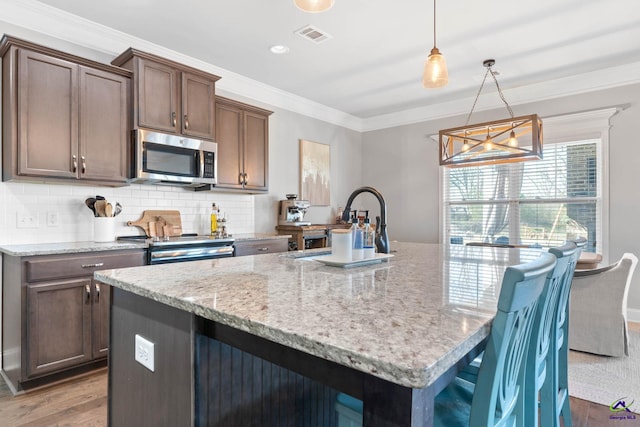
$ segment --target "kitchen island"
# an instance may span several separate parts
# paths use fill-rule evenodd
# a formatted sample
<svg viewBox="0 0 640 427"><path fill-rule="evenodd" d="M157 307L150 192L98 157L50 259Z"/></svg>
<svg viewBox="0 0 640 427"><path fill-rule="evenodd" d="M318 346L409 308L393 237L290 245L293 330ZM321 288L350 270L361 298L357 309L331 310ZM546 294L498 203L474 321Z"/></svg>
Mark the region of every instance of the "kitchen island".
<svg viewBox="0 0 640 427"><path fill-rule="evenodd" d="M532 250L393 242L389 262L349 268L332 267L294 253L241 257L95 272L95 279L113 286L109 376L109 423L115 425L337 425L334 407L336 394L341 391L364 401L364 425L432 425L433 397L449 382L457 370L482 350L495 310L502 275L506 266L534 259L540 253ZM143 349L143 358L154 357L153 371L134 360L136 334L154 344L152 352Z"/></svg>

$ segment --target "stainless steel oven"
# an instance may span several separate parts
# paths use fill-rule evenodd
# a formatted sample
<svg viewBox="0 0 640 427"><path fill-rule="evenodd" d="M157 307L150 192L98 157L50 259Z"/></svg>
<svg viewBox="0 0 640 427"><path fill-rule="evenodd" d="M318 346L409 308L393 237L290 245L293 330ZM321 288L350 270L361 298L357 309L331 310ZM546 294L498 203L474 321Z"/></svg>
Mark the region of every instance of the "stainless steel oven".
<svg viewBox="0 0 640 427"><path fill-rule="evenodd" d="M196 187L209 184L217 184L217 143L209 141L187 138L180 136L139 129L133 132L133 153L132 178L129 182L140 183L178 185Z"/></svg>
<svg viewBox="0 0 640 427"><path fill-rule="evenodd" d="M179 237L171 237L167 239L159 238L148 238L145 236L123 236L118 238L118 240L130 240L147 241L149 246L147 252L147 256L146 260L148 265L160 264L228 257L234 256L234 239L230 238L217 239L210 236L187 235L183 235Z"/></svg>

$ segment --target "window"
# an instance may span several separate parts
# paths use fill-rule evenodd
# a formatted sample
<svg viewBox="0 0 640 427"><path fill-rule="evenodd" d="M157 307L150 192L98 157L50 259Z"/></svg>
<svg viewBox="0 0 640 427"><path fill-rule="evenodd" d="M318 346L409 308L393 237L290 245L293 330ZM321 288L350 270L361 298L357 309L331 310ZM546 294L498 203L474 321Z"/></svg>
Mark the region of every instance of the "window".
<svg viewBox="0 0 640 427"><path fill-rule="evenodd" d="M604 173L605 151L603 147L607 141L608 120L615 110L603 110L594 112L564 117L557 121L549 120L552 125L548 127L545 119L545 143L542 160L487 166L451 168L442 168L442 191L443 237L445 241L460 244L475 242L549 247L560 245L565 241L580 236L588 239L586 250L603 254L606 244L602 238L603 233L606 201L602 191L606 186Z"/></svg>

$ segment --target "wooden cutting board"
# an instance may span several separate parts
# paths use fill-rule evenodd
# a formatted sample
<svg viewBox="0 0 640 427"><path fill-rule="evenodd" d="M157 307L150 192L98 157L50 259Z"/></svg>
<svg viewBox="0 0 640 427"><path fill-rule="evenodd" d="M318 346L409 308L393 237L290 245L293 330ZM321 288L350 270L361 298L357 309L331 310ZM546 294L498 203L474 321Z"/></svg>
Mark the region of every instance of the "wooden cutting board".
<svg viewBox="0 0 640 427"><path fill-rule="evenodd" d="M182 229L180 211L176 210L145 210L139 220L135 221L128 221L126 225L140 227L148 237L179 236L182 234Z"/></svg>

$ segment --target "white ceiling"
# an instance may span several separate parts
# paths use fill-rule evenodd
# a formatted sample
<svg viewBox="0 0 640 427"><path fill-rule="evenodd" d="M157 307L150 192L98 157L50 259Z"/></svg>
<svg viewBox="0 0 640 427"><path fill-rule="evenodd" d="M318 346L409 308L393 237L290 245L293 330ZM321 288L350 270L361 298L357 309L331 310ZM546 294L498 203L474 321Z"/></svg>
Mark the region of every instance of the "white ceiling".
<svg viewBox="0 0 640 427"><path fill-rule="evenodd" d="M438 108L457 101L468 110L484 76L483 59L495 58L499 82L509 102L515 104L541 96L589 90L640 81L640 2L636 0L485 0L441 0L437 5L437 45L448 61L449 85L440 89L422 89L421 82L423 62L433 44L433 4L431 0L336 0L332 10L317 14L304 13L295 7L292 0L59 0L41 0L41 2L219 67L365 120L406 111L426 108L435 113ZM330 34L333 38L316 45L294 34L295 30L310 24ZM291 49L287 55L273 55L268 48L276 44L285 44ZM483 94L496 98L494 83L488 81Z"/></svg>

